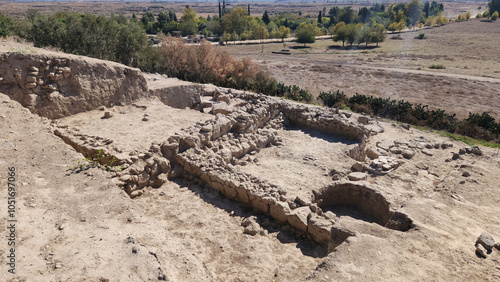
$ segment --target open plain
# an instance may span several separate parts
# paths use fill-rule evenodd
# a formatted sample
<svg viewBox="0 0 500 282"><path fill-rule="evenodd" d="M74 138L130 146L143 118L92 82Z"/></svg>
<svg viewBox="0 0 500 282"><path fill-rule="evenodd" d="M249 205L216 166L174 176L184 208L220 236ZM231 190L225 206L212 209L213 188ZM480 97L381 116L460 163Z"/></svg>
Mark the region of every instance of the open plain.
<svg viewBox="0 0 500 282"><path fill-rule="evenodd" d="M236 45L224 47L232 54L241 57L249 57L260 64L280 81L289 84L295 84L310 91L317 96L320 92L341 91L351 96L357 93L365 95L409 101L415 104L421 104L455 113L461 118L467 118L469 112L475 113L488 112L496 118L500 117L497 109L500 104L498 89L500 85L500 54L498 49L500 26L500 22L483 22L476 18L470 21L451 23L445 26L402 33L387 34L385 41L378 47L371 45L367 48L363 45L350 48L342 48L342 43L329 40L320 40L306 48L302 48L302 44L288 43L286 47L294 54L290 56L270 53L283 49L283 43L265 44L263 53L260 45ZM431 69L431 65L443 65L445 69ZM422 40L416 38L420 33L424 33L426 38Z"/></svg>

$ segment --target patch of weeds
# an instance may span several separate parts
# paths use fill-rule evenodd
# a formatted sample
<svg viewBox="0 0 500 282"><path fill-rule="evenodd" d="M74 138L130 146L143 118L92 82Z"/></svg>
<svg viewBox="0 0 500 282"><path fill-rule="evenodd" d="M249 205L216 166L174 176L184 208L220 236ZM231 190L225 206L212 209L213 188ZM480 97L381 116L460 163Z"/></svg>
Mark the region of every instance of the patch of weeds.
<svg viewBox="0 0 500 282"><path fill-rule="evenodd" d="M118 160L113 156L104 153L102 149L99 149L97 153L95 153L92 157L88 157L83 159L77 159L75 164L68 167L68 169L74 172L77 170L81 171L86 170L92 167L104 168L108 172L114 171L115 172L119 172L123 170L123 167L120 165L118 165ZM101 164L101 162L105 162L105 164Z"/></svg>
<svg viewBox="0 0 500 282"><path fill-rule="evenodd" d="M425 33L420 33L419 35L414 38L416 39L420 39L420 40L428 38L425 36Z"/></svg>
<svg viewBox="0 0 500 282"><path fill-rule="evenodd" d="M456 141L460 141L470 146L480 145L481 146L493 148L500 148L500 144L479 139L475 139L467 136L451 133L443 131L436 131L424 126L417 126L411 125L411 128L426 132L433 132L438 134L444 137L447 137L451 139Z"/></svg>
<svg viewBox="0 0 500 282"><path fill-rule="evenodd" d="M11 46L10 51L16 53L20 54L37 53L37 50L35 48L28 46L26 46L25 49L20 49L12 47Z"/></svg>
<svg viewBox="0 0 500 282"><path fill-rule="evenodd" d="M445 69L445 67L441 64L434 64L429 67L431 69Z"/></svg>
<svg viewBox="0 0 500 282"><path fill-rule="evenodd" d="M344 110L352 112L351 108L344 104L342 104L341 107L342 110Z"/></svg>

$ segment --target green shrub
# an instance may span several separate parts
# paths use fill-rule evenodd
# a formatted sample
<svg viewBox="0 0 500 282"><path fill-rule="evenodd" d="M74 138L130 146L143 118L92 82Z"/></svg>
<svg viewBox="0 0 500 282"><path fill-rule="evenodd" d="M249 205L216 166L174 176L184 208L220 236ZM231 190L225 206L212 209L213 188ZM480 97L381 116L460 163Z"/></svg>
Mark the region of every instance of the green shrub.
<svg viewBox="0 0 500 282"><path fill-rule="evenodd" d="M421 39L419 40L424 39L426 38L425 33L421 33L415 38L417 39Z"/></svg>
<svg viewBox="0 0 500 282"><path fill-rule="evenodd" d="M499 13L500 12L496 11L492 14L491 19L491 20L496 21L499 17Z"/></svg>

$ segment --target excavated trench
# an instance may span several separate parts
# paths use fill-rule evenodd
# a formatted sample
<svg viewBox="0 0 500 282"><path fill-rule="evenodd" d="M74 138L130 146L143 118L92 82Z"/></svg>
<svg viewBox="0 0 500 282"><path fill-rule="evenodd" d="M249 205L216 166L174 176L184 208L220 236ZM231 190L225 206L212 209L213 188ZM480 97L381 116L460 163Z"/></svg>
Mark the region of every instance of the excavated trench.
<svg viewBox="0 0 500 282"><path fill-rule="evenodd" d="M195 119L178 121L176 133L156 127L149 128L140 134L145 136L163 130L162 134L157 134L151 139L141 139L136 142L152 144L148 147L119 145L122 136L104 137L99 135L106 130L127 131L117 125L106 124L107 120L118 119L122 112L106 114L100 120L95 135L78 128L81 122L77 120L73 127L55 120L55 134L86 157L97 159L102 164L121 166L116 173L116 183L132 198L141 196L148 187L160 187L166 182L180 177L209 187L228 198L248 207L303 236L307 237L331 251L350 236L354 236L354 231L336 225L339 215L345 214L364 221L373 222L390 229L405 231L412 227L412 221L404 214L392 209L390 203L380 192L366 184L349 182L329 184L319 181L316 186L295 190L288 182L277 183L271 174L280 172L271 166L266 173L259 173L255 165L255 159L275 150L287 153L286 146L293 143L294 136L308 135L310 146L322 146L326 144L336 151L352 160L365 160L365 143L370 136L370 130L351 118L351 114L340 110L308 106L261 95L227 89L193 85L148 91L147 80L136 70L117 67L113 69L94 66L96 73L103 72L106 77L116 76L118 85L110 86L110 81L100 81L71 59L59 60L43 58L30 63L28 58L14 58L14 64L22 62L21 67L16 67L13 74L4 72L0 73L0 89L35 113L50 118L67 117L97 109L103 105L121 107L143 98L157 97L163 103L178 108L188 107L197 110L200 116ZM318 171L313 161L322 162L321 157L329 153L320 151L319 155L301 154L296 145L294 150L297 156L311 168L312 174L300 176L306 179ZM331 171L348 170L346 165L335 166L334 162L318 166L324 180L329 181ZM131 130L137 133L137 128L144 126L142 122L154 118L144 111L141 122L129 122ZM287 124L313 132L307 132L287 129ZM121 94L128 87L133 88L132 94ZM164 124L168 124L170 118L160 117ZM351 141L332 142L329 138ZM299 172L302 164L298 164L294 169ZM92 87L86 80L96 81ZM134 106L139 109L148 110L140 105ZM10 60L4 56L1 60L5 62Z"/></svg>

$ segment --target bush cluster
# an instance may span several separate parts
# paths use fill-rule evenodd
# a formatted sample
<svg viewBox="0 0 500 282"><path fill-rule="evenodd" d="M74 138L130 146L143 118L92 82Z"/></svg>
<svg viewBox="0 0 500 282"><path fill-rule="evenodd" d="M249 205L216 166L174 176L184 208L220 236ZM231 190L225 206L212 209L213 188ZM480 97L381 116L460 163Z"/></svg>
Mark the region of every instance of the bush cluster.
<svg viewBox="0 0 500 282"><path fill-rule="evenodd" d="M469 113L469 117L461 121L458 120L455 114L449 114L441 109L429 109L428 105L419 104L415 105L409 102L402 100L397 101L389 98L382 98L357 94L348 98L343 92L338 91L334 92L321 92L318 98L325 106L341 108L348 107L354 111L386 118L419 126L427 126L433 129L440 130L445 130L452 133L457 133L471 137L490 141L494 140L499 141L500 129L500 125L489 113L475 114Z"/></svg>

